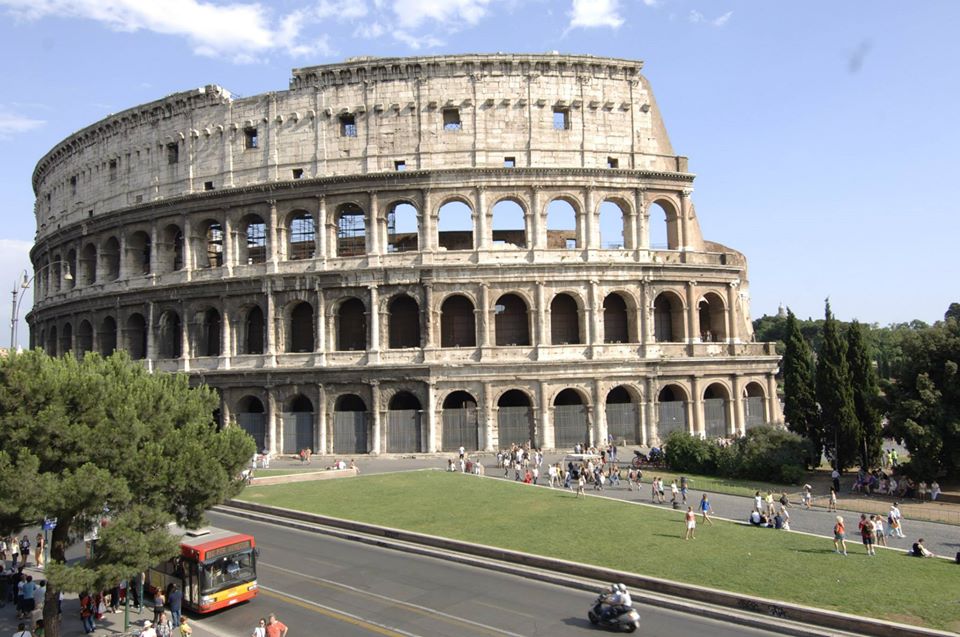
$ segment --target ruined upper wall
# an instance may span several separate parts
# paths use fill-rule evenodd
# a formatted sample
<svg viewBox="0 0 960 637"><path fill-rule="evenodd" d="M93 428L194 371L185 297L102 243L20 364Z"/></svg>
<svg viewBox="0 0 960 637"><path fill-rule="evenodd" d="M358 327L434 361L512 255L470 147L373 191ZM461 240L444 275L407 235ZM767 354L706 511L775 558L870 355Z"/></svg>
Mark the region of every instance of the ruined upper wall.
<svg viewBox="0 0 960 637"><path fill-rule="evenodd" d="M495 54L353 60L345 63L294 69L289 90L238 99L216 85L177 94L105 118L65 139L38 162L33 178L38 237L106 212L167 197L265 182L374 172L480 167L540 167L615 168L675 173L686 171L686 159L675 157L650 88L640 71L641 62L584 56ZM567 119L565 128L555 129L555 110Z"/></svg>

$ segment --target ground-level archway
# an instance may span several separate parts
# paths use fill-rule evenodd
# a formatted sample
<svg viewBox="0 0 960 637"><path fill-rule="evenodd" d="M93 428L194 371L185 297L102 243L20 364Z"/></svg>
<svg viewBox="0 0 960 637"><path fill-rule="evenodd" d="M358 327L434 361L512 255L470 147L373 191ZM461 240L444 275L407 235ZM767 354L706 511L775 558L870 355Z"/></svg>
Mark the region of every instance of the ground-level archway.
<svg viewBox="0 0 960 637"><path fill-rule="evenodd" d="M727 417L729 394L725 386L718 383L713 383L706 388L703 397L704 425L706 438L726 438L728 426Z"/></svg>
<svg viewBox="0 0 960 637"><path fill-rule="evenodd" d="M628 389L623 386L617 386L608 393L605 402L605 411L608 435L617 445L637 445L641 437L637 434L639 427L638 416L639 411Z"/></svg>
<svg viewBox="0 0 960 637"><path fill-rule="evenodd" d="M686 393L679 385L668 385L661 390L658 396L658 427L657 432L661 443L674 431L687 432L686 405Z"/></svg>
<svg viewBox="0 0 960 637"><path fill-rule="evenodd" d="M466 451L476 451L479 447L479 432L476 399L469 393L465 391L454 391L443 401L442 416L442 449L446 451L459 449L462 445Z"/></svg>
<svg viewBox="0 0 960 637"><path fill-rule="evenodd" d="M256 444L256 448L258 452L266 448L266 415L263 403L260 399L254 396L245 396L240 400L236 414L237 424L253 438Z"/></svg>
<svg viewBox="0 0 960 637"><path fill-rule="evenodd" d="M523 445L529 443L535 445L535 432L532 407L530 399L524 392L514 389L506 392L498 399L497 408L498 444L500 448L505 448L512 444Z"/></svg>
<svg viewBox="0 0 960 637"><path fill-rule="evenodd" d="M422 450L422 436L421 423L422 407L420 401L412 394L404 390L394 395L390 400L387 413L386 449L387 453L403 453L418 452Z"/></svg>
<svg viewBox="0 0 960 637"><path fill-rule="evenodd" d="M367 408L365 402L358 396L354 394L346 394L338 397L334 403L333 452L337 454L368 453L367 416Z"/></svg>
<svg viewBox="0 0 960 637"><path fill-rule="evenodd" d="M589 421L587 415L587 407L581 395L575 390L568 388L561 391L554 400L554 416L555 448L572 448L579 443L589 445L590 438L589 431Z"/></svg>
<svg viewBox="0 0 960 637"><path fill-rule="evenodd" d="M305 396L298 394L287 402L282 416L283 440L282 452L286 454L296 454L305 449L316 450L314 430L314 407L312 402Z"/></svg>

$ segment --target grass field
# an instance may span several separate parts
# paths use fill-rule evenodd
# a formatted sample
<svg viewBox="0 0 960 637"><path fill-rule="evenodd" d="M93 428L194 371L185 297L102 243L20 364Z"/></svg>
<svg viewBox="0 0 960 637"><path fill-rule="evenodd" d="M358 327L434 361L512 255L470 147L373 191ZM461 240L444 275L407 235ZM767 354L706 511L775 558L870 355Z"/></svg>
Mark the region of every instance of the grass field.
<svg viewBox="0 0 960 637"><path fill-rule="evenodd" d="M415 472L365 476L349 480L298 483L246 488L240 499L307 511L575 561L581 561L627 571L829 609L960 632L960 572L957 565L943 560L922 560L882 549L876 557L867 557L860 542L848 541L849 557L834 553L832 540L717 521L711 527L698 523L696 541L682 541L682 512L596 498L575 498L569 491L538 488L507 481L489 480L443 472ZM855 529L855 518L847 521Z"/></svg>

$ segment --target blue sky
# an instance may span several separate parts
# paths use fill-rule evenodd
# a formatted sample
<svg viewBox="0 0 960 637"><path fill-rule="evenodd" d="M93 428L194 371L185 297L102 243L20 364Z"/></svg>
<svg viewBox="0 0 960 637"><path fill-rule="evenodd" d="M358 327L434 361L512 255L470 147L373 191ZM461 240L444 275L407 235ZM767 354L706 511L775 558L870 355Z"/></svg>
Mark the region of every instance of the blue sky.
<svg viewBox="0 0 960 637"><path fill-rule="evenodd" d="M940 319L950 302L960 300L957 240L960 229L953 190L958 180L960 61L960 1L787 2L728 0L285 0L272 2L176 0L0 0L0 52L4 61L0 99L0 190L5 205L0 240L0 268L8 291L24 267L35 230L30 176L38 159L62 138L112 113L175 92L213 83L242 96L286 88L292 68L340 61L356 55L396 56L495 51L584 53L643 60L676 152L688 156L696 177L694 199L704 236L742 251L748 257L753 317L774 313L781 301L802 317L821 317L827 295L838 318L877 323ZM0 316L10 316L10 294L2 294Z"/></svg>

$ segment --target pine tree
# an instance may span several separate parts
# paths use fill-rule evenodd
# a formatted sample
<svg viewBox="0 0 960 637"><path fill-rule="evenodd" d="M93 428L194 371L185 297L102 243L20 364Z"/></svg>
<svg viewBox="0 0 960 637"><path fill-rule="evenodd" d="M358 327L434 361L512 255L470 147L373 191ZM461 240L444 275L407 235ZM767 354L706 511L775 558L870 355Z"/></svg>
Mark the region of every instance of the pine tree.
<svg viewBox="0 0 960 637"><path fill-rule="evenodd" d="M816 396L815 375L816 371L811 348L801 333L795 315L788 309L785 333L785 350L783 360L784 394L784 414L788 429L809 440L813 444L815 456L807 459L807 466L817 466L823 449L824 438Z"/></svg>
<svg viewBox="0 0 960 637"><path fill-rule="evenodd" d="M855 410L850 372L846 356L846 345L827 300L825 310L825 319L823 331L823 342L818 356L816 378L816 393L821 409L822 426L825 433L825 445L830 451L837 469L841 471L854 465L859 455L857 451L860 440L860 429Z"/></svg>
<svg viewBox="0 0 960 637"><path fill-rule="evenodd" d="M847 330L847 355L849 364L855 411L861 432L859 451L863 468L877 465L882 448L881 420L878 407L879 401L879 386L877 373L872 360L868 355L863 327L854 319Z"/></svg>

